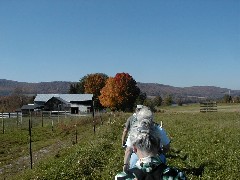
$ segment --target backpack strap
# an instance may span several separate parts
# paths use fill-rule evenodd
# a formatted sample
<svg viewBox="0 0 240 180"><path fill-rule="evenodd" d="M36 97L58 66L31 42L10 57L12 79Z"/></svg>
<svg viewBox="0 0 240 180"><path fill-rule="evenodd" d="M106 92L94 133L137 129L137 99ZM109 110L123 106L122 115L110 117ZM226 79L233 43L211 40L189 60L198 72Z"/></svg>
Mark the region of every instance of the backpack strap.
<svg viewBox="0 0 240 180"><path fill-rule="evenodd" d="M139 180L144 180L146 175L142 170L136 167L135 167L131 169L129 169L129 172L133 173L137 178Z"/></svg>
<svg viewBox="0 0 240 180"><path fill-rule="evenodd" d="M162 175L164 170L167 166L163 163L153 168L153 171L149 172L144 172L143 170L136 167L129 170L130 172L134 173L138 180L160 180L162 179Z"/></svg>

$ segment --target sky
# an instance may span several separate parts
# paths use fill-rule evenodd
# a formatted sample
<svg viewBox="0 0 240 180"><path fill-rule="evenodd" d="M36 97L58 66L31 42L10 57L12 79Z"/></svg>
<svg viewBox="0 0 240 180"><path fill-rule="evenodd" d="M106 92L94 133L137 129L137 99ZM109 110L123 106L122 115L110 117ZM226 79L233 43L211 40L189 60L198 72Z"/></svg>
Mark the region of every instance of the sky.
<svg viewBox="0 0 240 180"><path fill-rule="evenodd" d="M236 90L240 90L240 0L234 0L125 0L5 0L0 0L0 79L12 80L22 82L40 82L65 81L78 82L84 75L95 73L103 73L113 78L118 73L129 73L137 82L148 83L155 83L179 87L204 86L214 86Z"/></svg>

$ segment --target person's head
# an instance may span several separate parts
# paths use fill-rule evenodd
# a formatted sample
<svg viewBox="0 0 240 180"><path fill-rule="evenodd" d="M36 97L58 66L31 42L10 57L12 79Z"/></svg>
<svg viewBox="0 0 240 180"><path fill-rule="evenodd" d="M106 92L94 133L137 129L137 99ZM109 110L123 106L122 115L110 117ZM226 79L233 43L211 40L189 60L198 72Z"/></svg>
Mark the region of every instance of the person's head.
<svg viewBox="0 0 240 180"><path fill-rule="evenodd" d="M135 110L136 114L137 113L145 106L141 105L137 105L136 109Z"/></svg>
<svg viewBox="0 0 240 180"><path fill-rule="evenodd" d="M154 154L158 152L160 145L160 135L158 130L155 125L154 127L153 118L153 114L149 108L148 107L144 107L138 112L137 116L137 120L138 119L131 129L130 134L130 139L132 143L133 147L137 149L137 151L141 151L144 154Z"/></svg>
<svg viewBox="0 0 240 180"><path fill-rule="evenodd" d="M140 110L138 111L137 116L138 121L139 120L148 119L152 121L153 121L153 114L149 107L145 106L142 105Z"/></svg>

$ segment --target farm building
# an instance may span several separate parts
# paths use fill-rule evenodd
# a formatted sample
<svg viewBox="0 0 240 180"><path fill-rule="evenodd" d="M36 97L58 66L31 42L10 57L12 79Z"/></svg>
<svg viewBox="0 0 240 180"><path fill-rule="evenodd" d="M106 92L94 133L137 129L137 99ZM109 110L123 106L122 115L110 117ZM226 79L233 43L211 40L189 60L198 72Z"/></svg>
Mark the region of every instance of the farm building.
<svg viewBox="0 0 240 180"><path fill-rule="evenodd" d="M35 111L39 109L42 109L43 107L39 105L33 104L29 104L27 105L23 105L20 110L16 111L17 112L22 112L24 114L29 114L31 112Z"/></svg>
<svg viewBox="0 0 240 180"><path fill-rule="evenodd" d="M37 94L37 95L34 100L34 104L40 106L44 106L44 108L43 109L47 111L68 111L72 114L78 114L90 112L92 111L92 102L93 94Z"/></svg>

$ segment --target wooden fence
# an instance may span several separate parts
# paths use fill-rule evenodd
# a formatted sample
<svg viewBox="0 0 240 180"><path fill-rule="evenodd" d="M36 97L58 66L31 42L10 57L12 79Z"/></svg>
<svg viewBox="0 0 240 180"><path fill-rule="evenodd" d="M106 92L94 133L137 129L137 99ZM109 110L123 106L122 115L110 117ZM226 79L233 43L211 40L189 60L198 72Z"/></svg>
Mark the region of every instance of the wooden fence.
<svg viewBox="0 0 240 180"><path fill-rule="evenodd" d="M200 112L217 112L217 103L215 102L201 102L200 105Z"/></svg>
<svg viewBox="0 0 240 180"><path fill-rule="evenodd" d="M21 114L23 113L0 113L0 118L16 118L23 115Z"/></svg>

